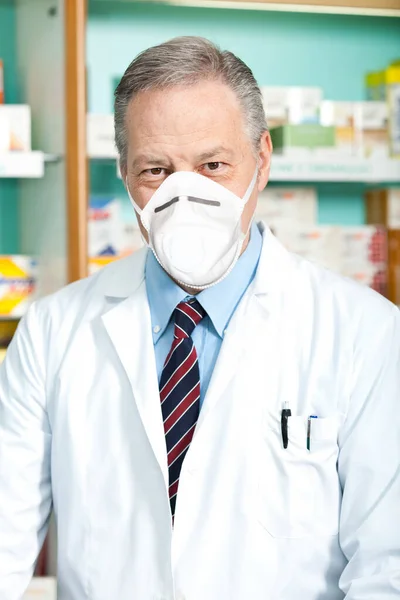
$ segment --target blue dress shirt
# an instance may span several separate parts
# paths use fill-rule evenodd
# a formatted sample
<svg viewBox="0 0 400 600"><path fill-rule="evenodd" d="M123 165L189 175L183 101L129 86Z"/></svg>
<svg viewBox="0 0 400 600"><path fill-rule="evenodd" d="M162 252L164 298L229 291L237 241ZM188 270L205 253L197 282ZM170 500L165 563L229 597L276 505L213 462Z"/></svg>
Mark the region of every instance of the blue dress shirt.
<svg viewBox="0 0 400 600"><path fill-rule="evenodd" d="M238 304L253 278L256 271L262 246L262 236L257 226L253 224L251 230L250 240L247 247L228 276L219 283L200 292L196 297L208 314L194 330L192 337L198 356L200 379L200 406L202 405L222 343L225 331ZM146 259L145 273L147 294L150 308L158 381L160 380L164 362L173 341L174 325L172 316L175 308L180 302L191 297L180 287L176 284L162 268L150 250Z"/></svg>

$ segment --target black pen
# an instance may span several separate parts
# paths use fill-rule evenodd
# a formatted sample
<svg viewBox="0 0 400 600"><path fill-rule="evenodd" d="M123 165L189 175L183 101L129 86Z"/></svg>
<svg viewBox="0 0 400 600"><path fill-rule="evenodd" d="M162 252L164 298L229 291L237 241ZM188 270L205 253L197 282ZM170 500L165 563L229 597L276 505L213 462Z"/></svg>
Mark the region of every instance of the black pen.
<svg viewBox="0 0 400 600"><path fill-rule="evenodd" d="M288 402L284 402L284 406L281 415L281 424L282 440L284 449L287 449L288 445L288 419L291 415L291 411L288 406Z"/></svg>

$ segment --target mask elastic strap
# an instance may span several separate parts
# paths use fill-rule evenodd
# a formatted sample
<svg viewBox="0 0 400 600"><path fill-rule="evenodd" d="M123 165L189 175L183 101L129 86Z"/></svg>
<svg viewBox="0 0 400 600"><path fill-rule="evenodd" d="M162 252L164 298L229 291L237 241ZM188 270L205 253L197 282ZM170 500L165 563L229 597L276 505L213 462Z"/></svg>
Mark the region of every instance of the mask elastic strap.
<svg viewBox="0 0 400 600"><path fill-rule="evenodd" d="M127 177L125 180L125 184L128 195L129 198L133 206L138 214L141 215L142 211L142 210L136 203L133 199L129 190Z"/></svg>
<svg viewBox="0 0 400 600"><path fill-rule="evenodd" d="M254 189L255 184L256 184L258 173L258 163L257 165L254 174L250 183L242 199L244 205L247 203Z"/></svg>

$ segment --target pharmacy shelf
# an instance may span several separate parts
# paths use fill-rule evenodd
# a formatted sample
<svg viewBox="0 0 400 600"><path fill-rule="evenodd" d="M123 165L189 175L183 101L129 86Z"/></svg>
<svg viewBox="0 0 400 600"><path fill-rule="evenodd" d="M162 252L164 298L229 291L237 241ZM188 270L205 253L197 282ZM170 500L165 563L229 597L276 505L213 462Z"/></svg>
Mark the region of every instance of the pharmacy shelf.
<svg viewBox="0 0 400 600"><path fill-rule="evenodd" d="M319 13L326 14L336 14L366 16L371 16L400 17L400 8L398 0L277 0L158 0L159 3L180 6L223 9L253 10L263 11ZM112 0L112 10L116 4L118 5L134 2L138 0ZM91 0L90 4L93 8L98 4L110 4L110 0Z"/></svg>
<svg viewBox="0 0 400 600"><path fill-rule="evenodd" d="M274 155L271 164L271 181L284 182L288 181L299 182L344 182L381 183L400 183L400 160L389 159L385 160L372 160L341 157L325 159L321 158L289 158L282 156Z"/></svg>
<svg viewBox="0 0 400 600"><path fill-rule="evenodd" d="M13 151L14 152L0 153L0 178L42 178L44 175L45 163L54 163L62 159L59 156L46 154L40 151L23 152Z"/></svg>
<svg viewBox="0 0 400 600"><path fill-rule="evenodd" d="M344 183L349 182L368 183L395 183L400 185L400 160L391 159L385 160L372 160L341 157L328 159L316 158L289 158L275 154L272 158L270 180L272 182L307 182L311 183L326 182L337 182ZM115 156L105 156L91 155L90 160L111 163L115 161ZM120 177L118 167L116 163L116 174Z"/></svg>

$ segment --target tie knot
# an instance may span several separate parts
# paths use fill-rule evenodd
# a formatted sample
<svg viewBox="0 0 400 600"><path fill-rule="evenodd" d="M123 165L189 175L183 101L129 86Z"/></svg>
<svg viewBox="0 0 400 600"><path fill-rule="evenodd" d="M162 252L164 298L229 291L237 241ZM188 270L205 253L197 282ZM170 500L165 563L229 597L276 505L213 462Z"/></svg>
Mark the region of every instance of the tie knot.
<svg viewBox="0 0 400 600"><path fill-rule="evenodd" d="M205 311L197 300L192 300L188 302L182 302L178 304L174 312L175 326L174 334L175 338L189 338L195 328L206 315Z"/></svg>

